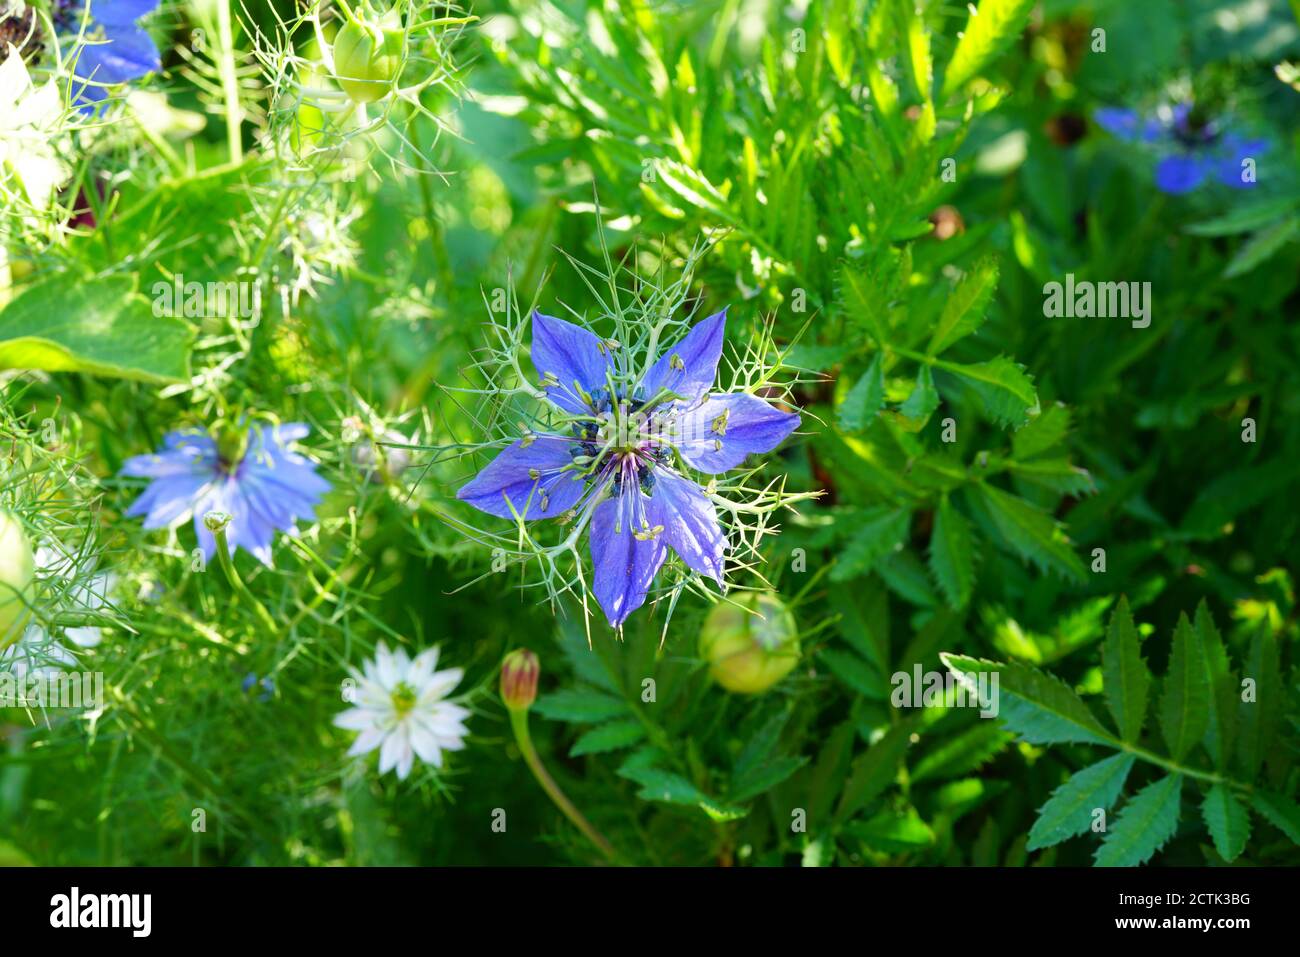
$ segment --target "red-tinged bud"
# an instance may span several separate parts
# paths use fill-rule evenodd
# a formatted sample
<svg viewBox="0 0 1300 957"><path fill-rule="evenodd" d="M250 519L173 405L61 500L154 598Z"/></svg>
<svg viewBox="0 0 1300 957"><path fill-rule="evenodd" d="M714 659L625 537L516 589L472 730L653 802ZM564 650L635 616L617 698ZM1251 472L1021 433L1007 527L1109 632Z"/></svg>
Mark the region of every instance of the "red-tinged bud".
<svg viewBox="0 0 1300 957"><path fill-rule="evenodd" d="M540 673L540 665L537 656L529 649L518 649L506 655L501 668L500 690L502 699L507 708L512 711L526 711L531 707L536 698L538 680Z"/></svg>

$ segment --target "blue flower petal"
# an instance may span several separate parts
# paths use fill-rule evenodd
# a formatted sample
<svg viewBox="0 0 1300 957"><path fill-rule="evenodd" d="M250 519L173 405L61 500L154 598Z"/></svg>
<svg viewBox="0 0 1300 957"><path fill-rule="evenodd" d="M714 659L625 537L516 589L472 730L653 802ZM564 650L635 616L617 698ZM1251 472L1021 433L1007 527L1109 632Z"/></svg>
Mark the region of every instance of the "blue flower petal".
<svg viewBox="0 0 1300 957"><path fill-rule="evenodd" d="M663 388L668 388L688 401L694 401L709 391L715 380L724 341L726 308L720 312L707 318L696 325L675 345L662 354L648 372L642 384L645 398L649 399Z"/></svg>
<svg viewBox="0 0 1300 957"><path fill-rule="evenodd" d="M1156 168L1155 181L1158 188L1163 192L1176 195L1184 194L1194 190L1202 184L1213 169L1214 161L1206 157L1189 154L1172 154L1161 159Z"/></svg>
<svg viewBox="0 0 1300 957"><path fill-rule="evenodd" d="M655 481L647 508L648 518L652 526L663 525L662 540L674 549L689 568L722 584L726 538L720 526L715 507L696 484L664 468L659 468L654 471Z"/></svg>
<svg viewBox="0 0 1300 957"><path fill-rule="evenodd" d="M590 526L590 543L594 569L593 591L611 626L619 627L628 616L643 604L653 580L664 560L667 551L661 537L647 535L644 519L647 497L636 488L629 494L604 501L595 508Z"/></svg>
<svg viewBox="0 0 1300 957"><path fill-rule="evenodd" d="M129 517L146 516L142 527L150 530L167 527L187 514L204 488L211 480L211 476L203 474L190 474L156 479L125 513Z"/></svg>
<svg viewBox="0 0 1300 957"><path fill-rule="evenodd" d="M75 73L78 79L92 81L97 84L115 84L134 80L161 69L159 52L148 32L135 24L127 23L106 28L104 42L87 42L77 54ZM87 87L84 96L94 98L95 87Z"/></svg>
<svg viewBox="0 0 1300 957"><path fill-rule="evenodd" d="M1268 149L1269 143L1265 140L1246 140L1236 135L1229 135L1223 141L1222 148L1225 153L1223 159L1216 163L1215 176L1220 182L1238 189L1249 189L1256 185L1255 180L1244 180L1243 160L1256 159Z"/></svg>
<svg viewBox="0 0 1300 957"><path fill-rule="evenodd" d="M1124 108L1102 107L1095 110L1093 116L1095 122L1108 132L1117 138L1129 142L1137 140L1142 136L1143 124L1140 115L1134 110Z"/></svg>
<svg viewBox="0 0 1300 957"><path fill-rule="evenodd" d="M158 9L161 0L91 0L91 15L93 19L107 26L132 24Z"/></svg>
<svg viewBox="0 0 1300 957"><path fill-rule="evenodd" d="M565 437L537 434L527 446L522 439L505 449L473 479L458 490L456 497L487 513L504 518L512 518L511 505L526 521L558 517L574 505L581 496L586 483L571 467L573 442Z"/></svg>
<svg viewBox="0 0 1300 957"><path fill-rule="evenodd" d="M548 398L566 412L577 415L590 410L581 396L582 391L590 394L605 385L606 371L610 365L608 349L602 340L590 331L568 322L534 311L531 356L539 378L553 377L557 384L546 388Z"/></svg>
<svg viewBox="0 0 1300 957"><path fill-rule="evenodd" d="M779 445L800 423L799 414L783 412L756 396L744 392L712 396L698 406L683 412L669 427L668 435L689 465L707 474L718 474L739 466L749 455L767 452Z"/></svg>

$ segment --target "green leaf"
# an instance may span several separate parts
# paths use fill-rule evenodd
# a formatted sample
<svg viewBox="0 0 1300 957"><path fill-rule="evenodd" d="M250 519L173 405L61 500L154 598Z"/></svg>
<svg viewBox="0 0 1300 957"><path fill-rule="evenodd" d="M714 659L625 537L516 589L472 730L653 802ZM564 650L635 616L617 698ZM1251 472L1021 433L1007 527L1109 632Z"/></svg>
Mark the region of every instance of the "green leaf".
<svg viewBox="0 0 1300 957"><path fill-rule="evenodd" d="M1230 662L1219 631L1203 599L1196 610L1195 625L1205 653L1205 664L1210 693L1208 698L1207 723L1204 742L1218 769L1225 769L1231 757L1235 737L1240 685L1230 666Z"/></svg>
<svg viewBox="0 0 1300 957"><path fill-rule="evenodd" d="M867 370L845 396L839 407L839 425L844 431L855 432L865 429L884 405L885 392L882 354L878 352Z"/></svg>
<svg viewBox="0 0 1300 957"><path fill-rule="evenodd" d="M1161 720L1163 735L1175 762L1181 761L1204 734L1208 715L1209 701L1209 685L1205 667L1204 655L1199 636L1184 613L1180 617L1175 630L1161 704Z"/></svg>
<svg viewBox="0 0 1300 957"><path fill-rule="evenodd" d="M995 699L999 707L998 717L1008 729L1021 735L1022 739L1032 744L1087 743L1114 745L1116 741L1099 722L1079 696L1067 685L1054 676L1017 662L998 663L945 652L940 657L946 667L955 674L968 676L964 682L968 689L976 690L975 675L986 672L997 673L998 681ZM991 678L986 679L991 690Z"/></svg>
<svg viewBox="0 0 1300 957"><path fill-rule="evenodd" d="M954 509L945 494L936 512L930 543L930 568L949 605L955 608L964 608L970 598L975 583L974 560L974 546L969 525L965 517Z"/></svg>
<svg viewBox="0 0 1300 957"><path fill-rule="evenodd" d="M1216 784L1209 789L1202 805L1203 816L1217 851L1221 857L1230 862L1236 859L1244 850L1251 831L1249 815L1246 808L1226 785Z"/></svg>
<svg viewBox="0 0 1300 957"><path fill-rule="evenodd" d="M963 364L940 360L935 361L935 367L956 376L975 393L981 401L983 410L993 422L1005 428L1019 428L1027 422L1030 410L1038 404L1037 394L1032 380L1021 365L1004 356L999 356L986 362L971 364Z"/></svg>
<svg viewBox="0 0 1300 957"><path fill-rule="evenodd" d="M578 723L595 723L627 715L628 705L622 700L591 689L578 687L565 689L539 697L532 709L547 719Z"/></svg>
<svg viewBox="0 0 1300 957"><path fill-rule="evenodd" d="M908 747L915 724L915 719L906 719L890 727L882 737L852 761L850 773L835 814L836 821L841 823L851 818L864 808L871 800L880 794L895 780L899 766Z"/></svg>
<svg viewBox="0 0 1300 957"><path fill-rule="evenodd" d="M851 836L862 841L874 849L891 853L903 853L920 850L933 844L935 840L935 833L920 817L914 809L909 807L901 814L887 808L865 821L850 823L844 830Z"/></svg>
<svg viewBox="0 0 1300 957"><path fill-rule="evenodd" d="M733 778L728 798L731 803L742 803L770 790L788 778L806 764L809 759L805 756L780 756L749 769L744 773Z"/></svg>
<svg viewBox="0 0 1300 957"><path fill-rule="evenodd" d="M889 635L889 601L887 592L874 579L869 579L853 589L831 589L829 602L833 611L839 615L839 632L879 675L888 670L890 650Z"/></svg>
<svg viewBox="0 0 1300 957"><path fill-rule="evenodd" d="M1236 253L1228 264L1223 274L1224 278L1231 279L1250 272L1274 256L1286 244L1300 238L1300 217L1293 216L1272 225L1252 236Z"/></svg>
<svg viewBox="0 0 1300 957"><path fill-rule="evenodd" d="M882 673L855 654L834 647L821 649L818 653L818 658L832 674L858 695L871 700L883 701L888 697L889 689L887 680Z"/></svg>
<svg viewBox="0 0 1300 957"><path fill-rule="evenodd" d="M1127 802L1108 831L1103 843L1094 856L1096 866L1137 866L1149 860L1175 833L1179 821L1182 778L1179 774L1171 774L1148 785Z"/></svg>
<svg viewBox="0 0 1300 957"><path fill-rule="evenodd" d="M1151 677L1147 665L1140 652L1140 639L1134 625L1126 596L1122 596L1112 615L1102 654L1104 686L1107 707L1114 718L1122 741L1135 743L1141 733L1146 714Z"/></svg>
<svg viewBox="0 0 1300 957"><path fill-rule="evenodd" d="M570 751L570 757L607 752L629 747L642 741L646 734L644 726L635 718L607 723L588 730L579 737Z"/></svg>
<svg viewBox="0 0 1300 957"><path fill-rule="evenodd" d="M1269 751L1284 709L1285 686L1283 682L1279 652L1276 637L1267 625L1257 627L1252 637L1250 650L1243 677L1252 679L1255 683L1253 700L1247 700L1243 692L1238 692L1238 735L1237 754L1238 762L1247 779L1252 781L1256 778Z"/></svg>
<svg viewBox="0 0 1300 957"><path fill-rule="evenodd" d="M1014 433L1012 440L1013 456L1019 460L1029 459L1058 445L1064 440L1071 426L1071 415L1068 407L1059 402L1050 405L1038 414L1031 417L1026 425Z"/></svg>
<svg viewBox="0 0 1300 957"><path fill-rule="evenodd" d="M1088 831L1092 824L1095 809L1100 808L1109 810L1117 799L1135 761L1134 755L1119 753L1078 771L1056 789L1040 810L1029 835L1027 849L1031 851L1051 846Z"/></svg>
<svg viewBox="0 0 1300 957"><path fill-rule="evenodd" d="M945 299L943 309L927 350L927 354L933 356L943 352L956 342L976 331L984 321L988 306L998 282L998 268L995 260L987 259L979 262L965 275L955 289Z"/></svg>
<svg viewBox="0 0 1300 957"><path fill-rule="evenodd" d="M1264 818L1284 833L1294 843L1300 846L1300 806L1290 797L1270 792L1257 790L1251 793L1252 806Z"/></svg>
<svg viewBox="0 0 1300 957"><path fill-rule="evenodd" d="M901 414L912 422L924 424L939 405L940 397L934 385L932 373L928 365L921 365L918 371L915 386L907 399L900 407Z"/></svg>
<svg viewBox="0 0 1300 957"><path fill-rule="evenodd" d="M904 548L886 555L876 562L874 570L890 589L912 604L926 608L932 608L941 603L923 563L911 549Z"/></svg>
<svg viewBox="0 0 1300 957"><path fill-rule="evenodd" d="M123 275L81 282L59 277L27 287L0 312L0 368L69 371L154 382L174 382L188 379L191 329L180 319L154 316L151 302L133 292L132 281Z"/></svg>
<svg viewBox="0 0 1300 957"><path fill-rule="evenodd" d="M886 261L865 269L859 265L845 263L840 272L839 297L841 308L846 315L865 329L879 346L888 345L890 325L890 295L898 263Z"/></svg>
<svg viewBox="0 0 1300 957"><path fill-rule="evenodd" d="M942 89L942 99L947 98L992 63L994 59L1020 35L1037 0L982 0L977 9L972 9L952 57L946 69Z"/></svg>
<svg viewBox="0 0 1300 957"><path fill-rule="evenodd" d="M966 488L967 501L978 517L982 517L991 530L1007 547L1045 571L1052 571L1081 584L1087 580L1086 567L1066 539L1055 520L1026 501L979 481Z"/></svg>
<svg viewBox="0 0 1300 957"><path fill-rule="evenodd" d="M899 547L908 533L910 513L905 510L881 506L863 511L856 531L841 553L830 576L833 581L844 581L869 573L876 561Z"/></svg>
<svg viewBox="0 0 1300 957"><path fill-rule="evenodd" d="M977 769L1003 750L1010 741L1010 736L993 721L981 721L959 734L946 740L928 752L910 769L909 777L912 784L931 779L943 779L961 776Z"/></svg>

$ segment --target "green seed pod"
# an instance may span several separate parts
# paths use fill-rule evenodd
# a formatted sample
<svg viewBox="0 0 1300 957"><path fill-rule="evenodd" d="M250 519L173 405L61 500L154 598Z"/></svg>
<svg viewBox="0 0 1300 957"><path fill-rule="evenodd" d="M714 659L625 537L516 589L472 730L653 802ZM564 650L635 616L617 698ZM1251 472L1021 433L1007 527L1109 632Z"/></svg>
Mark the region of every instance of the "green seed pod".
<svg viewBox="0 0 1300 957"><path fill-rule="evenodd" d="M739 596L734 603L717 603L707 616L700 637L700 654L710 665L710 674L723 688L736 693L759 694L767 691L793 670L799 661L800 651L797 626L792 614L773 592L752 592Z"/></svg>
<svg viewBox="0 0 1300 957"><path fill-rule="evenodd" d="M405 36L400 17L395 10L391 10L375 20L361 11L340 28L333 42L333 55L338 84L355 103L369 103L381 99L391 90L400 70Z"/></svg>
<svg viewBox="0 0 1300 957"><path fill-rule="evenodd" d="M34 557L25 533L19 522L8 513L0 512L0 651L16 642L25 627L29 614L30 588L35 569Z"/></svg>

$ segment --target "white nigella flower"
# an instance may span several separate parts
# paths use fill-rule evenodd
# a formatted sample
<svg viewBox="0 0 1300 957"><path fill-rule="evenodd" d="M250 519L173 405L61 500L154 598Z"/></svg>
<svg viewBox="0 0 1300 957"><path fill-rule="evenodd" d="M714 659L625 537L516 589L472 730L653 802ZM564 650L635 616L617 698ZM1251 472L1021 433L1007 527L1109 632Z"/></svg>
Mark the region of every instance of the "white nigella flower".
<svg viewBox="0 0 1300 957"><path fill-rule="evenodd" d="M34 557L39 574L46 577L60 577L75 582L60 596L59 609L80 614L101 613L109 604L108 596L116 586L117 576L111 572L97 572L87 576L74 558L59 549L44 545L36 549ZM78 663L70 649L39 623L30 623L17 642L0 654L0 666L21 678L30 670L56 672ZM91 625L64 627L61 636L81 650L95 648L103 638L101 628Z"/></svg>
<svg viewBox="0 0 1300 957"><path fill-rule="evenodd" d="M336 726L360 733L348 753L354 757L379 749L379 770L382 775L395 768L400 779L407 778L416 757L438 769L442 766L443 751L461 750L467 731L464 722L470 713L467 709L444 699L463 679L463 670L458 668L436 671L438 648L431 648L411 659L402 648L392 653L381 641L374 660L365 663L363 672L349 669L357 684L350 701L355 705L335 718Z"/></svg>
<svg viewBox="0 0 1300 957"><path fill-rule="evenodd" d="M11 201L24 200L38 211L49 207L56 189L69 175L68 167L59 159L51 140L58 137L65 110L55 81L51 79L39 87L34 86L21 56L11 45L0 67L0 195ZM11 182L19 188L15 198Z"/></svg>

